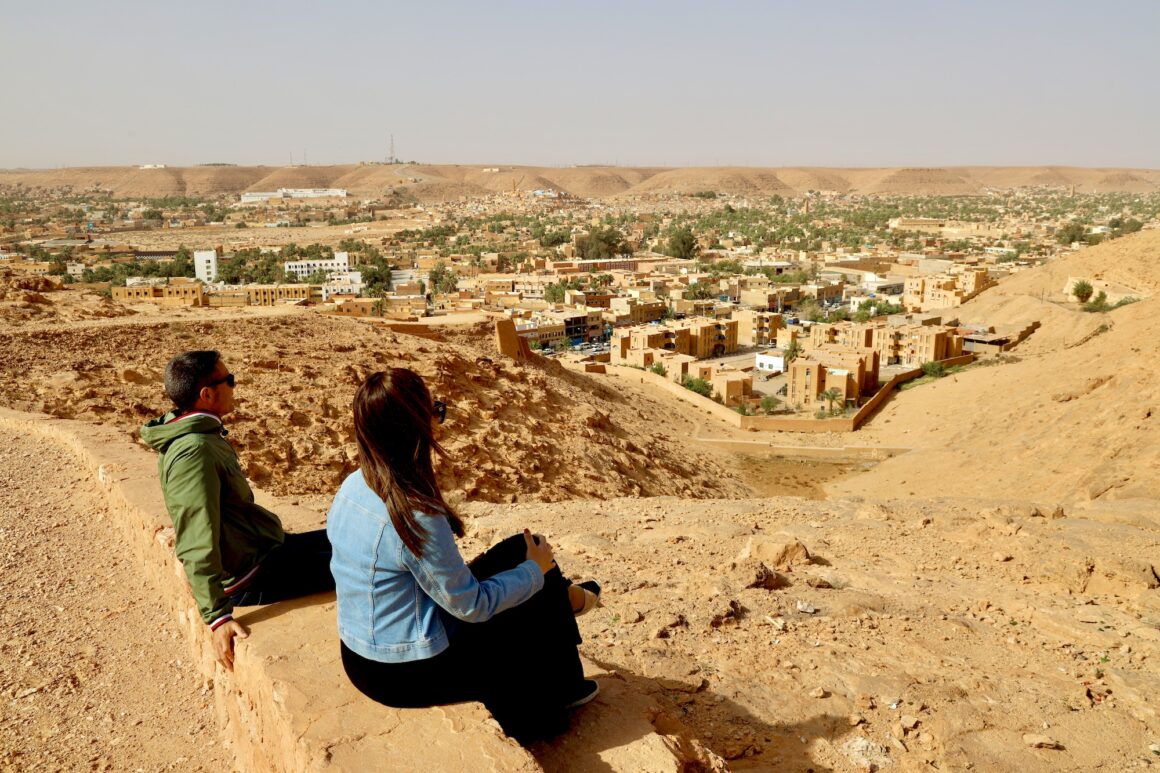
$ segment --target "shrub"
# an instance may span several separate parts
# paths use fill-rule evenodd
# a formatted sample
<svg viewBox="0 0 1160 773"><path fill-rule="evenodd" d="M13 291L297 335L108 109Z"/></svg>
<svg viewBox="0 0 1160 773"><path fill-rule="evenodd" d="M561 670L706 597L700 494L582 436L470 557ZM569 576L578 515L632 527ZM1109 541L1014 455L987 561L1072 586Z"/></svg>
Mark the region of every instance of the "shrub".
<svg viewBox="0 0 1160 773"><path fill-rule="evenodd" d="M760 406L763 412L768 415L774 412L777 408L780 402L779 400L771 395L767 395L760 401Z"/></svg>
<svg viewBox="0 0 1160 773"><path fill-rule="evenodd" d="M712 386L708 381L702 378L697 378L686 376L681 380L681 385L687 389L705 397L710 397L712 394Z"/></svg>
<svg viewBox="0 0 1160 773"><path fill-rule="evenodd" d="M1100 291L1094 298L1083 304L1083 311L1092 313L1105 312L1111 309L1111 307L1107 300L1106 292Z"/></svg>
<svg viewBox="0 0 1160 773"><path fill-rule="evenodd" d="M659 362L655 362L649 369L651 372L661 376L667 376L667 370L663 363Z"/></svg>
<svg viewBox="0 0 1160 773"><path fill-rule="evenodd" d="M946 369L941 362L930 362L922 363L921 368L924 375L933 378L943 378L946 374Z"/></svg>
<svg viewBox="0 0 1160 773"><path fill-rule="evenodd" d="M1081 303L1087 303L1090 299L1094 291L1093 286L1085 280L1081 280L1076 282L1072 289L1072 293L1077 300Z"/></svg>

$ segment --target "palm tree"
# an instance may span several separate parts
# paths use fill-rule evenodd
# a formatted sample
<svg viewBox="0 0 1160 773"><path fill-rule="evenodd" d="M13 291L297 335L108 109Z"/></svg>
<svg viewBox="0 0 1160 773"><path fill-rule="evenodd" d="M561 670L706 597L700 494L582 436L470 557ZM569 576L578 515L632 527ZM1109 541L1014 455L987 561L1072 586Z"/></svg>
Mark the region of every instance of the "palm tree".
<svg viewBox="0 0 1160 773"><path fill-rule="evenodd" d="M842 392L834 387L823 391L820 396L826 400L828 404L829 413L834 414L834 403L838 401L842 396Z"/></svg>
<svg viewBox="0 0 1160 773"><path fill-rule="evenodd" d="M784 361L787 366L799 357L802 352L802 347L795 337L787 346L784 351Z"/></svg>

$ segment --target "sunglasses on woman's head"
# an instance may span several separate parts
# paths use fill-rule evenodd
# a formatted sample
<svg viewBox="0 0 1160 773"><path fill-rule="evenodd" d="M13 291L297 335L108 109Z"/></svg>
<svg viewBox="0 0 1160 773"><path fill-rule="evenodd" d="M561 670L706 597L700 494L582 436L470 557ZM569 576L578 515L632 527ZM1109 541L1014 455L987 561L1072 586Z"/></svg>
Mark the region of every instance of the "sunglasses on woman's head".
<svg viewBox="0 0 1160 773"><path fill-rule="evenodd" d="M447 405L442 401L435 400L433 404L433 411L435 416L437 417L438 423L442 424L445 420L447 411Z"/></svg>

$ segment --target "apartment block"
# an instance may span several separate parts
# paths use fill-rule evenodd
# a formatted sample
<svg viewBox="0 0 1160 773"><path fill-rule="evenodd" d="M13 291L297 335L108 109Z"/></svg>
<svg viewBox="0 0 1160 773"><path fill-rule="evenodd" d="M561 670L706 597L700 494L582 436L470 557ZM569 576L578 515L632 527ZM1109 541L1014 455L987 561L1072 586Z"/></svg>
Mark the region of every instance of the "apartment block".
<svg viewBox="0 0 1160 773"><path fill-rule="evenodd" d="M738 322L738 346L757 346L761 347L770 346L776 343L777 331L784 326L783 316L775 312L743 309L732 311L731 317Z"/></svg>
<svg viewBox="0 0 1160 773"><path fill-rule="evenodd" d="M808 410L821 405L829 407L830 401L821 396L827 391L836 390L834 406L856 406L878 390L878 356L876 352L865 350L851 350L835 348L812 353L808 356L798 357L788 366L787 403L794 408Z"/></svg>
<svg viewBox="0 0 1160 773"><path fill-rule="evenodd" d="M699 359L722 356L736 352L738 347L738 320L694 318L681 321L678 325L689 330L689 349L687 353Z"/></svg>

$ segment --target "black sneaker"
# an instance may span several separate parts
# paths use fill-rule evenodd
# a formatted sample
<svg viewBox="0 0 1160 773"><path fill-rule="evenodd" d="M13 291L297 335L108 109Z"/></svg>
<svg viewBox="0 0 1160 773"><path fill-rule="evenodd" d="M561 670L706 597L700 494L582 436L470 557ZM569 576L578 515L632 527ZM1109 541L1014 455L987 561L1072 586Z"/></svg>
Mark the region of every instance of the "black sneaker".
<svg viewBox="0 0 1160 773"><path fill-rule="evenodd" d="M591 701L598 695L600 690L599 685L595 680L585 679L580 682L574 694L575 696L571 702L566 703L565 708L570 709L579 707Z"/></svg>

